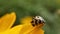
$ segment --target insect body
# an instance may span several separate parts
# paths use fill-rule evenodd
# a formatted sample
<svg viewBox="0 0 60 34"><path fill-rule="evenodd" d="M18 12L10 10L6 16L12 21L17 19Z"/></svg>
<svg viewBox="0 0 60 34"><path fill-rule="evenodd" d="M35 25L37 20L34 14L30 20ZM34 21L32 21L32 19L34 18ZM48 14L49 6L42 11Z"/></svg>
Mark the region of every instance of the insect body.
<svg viewBox="0 0 60 34"><path fill-rule="evenodd" d="M45 20L40 16L37 16L33 17L31 22L33 26L38 26L38 25L46 23L45 22Z"/></svg>

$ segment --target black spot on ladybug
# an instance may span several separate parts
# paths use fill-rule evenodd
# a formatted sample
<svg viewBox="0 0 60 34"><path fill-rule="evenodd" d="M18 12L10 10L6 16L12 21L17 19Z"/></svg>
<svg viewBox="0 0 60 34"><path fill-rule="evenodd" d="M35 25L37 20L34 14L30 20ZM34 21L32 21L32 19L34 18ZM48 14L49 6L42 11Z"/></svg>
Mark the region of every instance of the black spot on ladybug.
<svg viewBox="0 0 60 34"><path fill-rule="evenodd" d="M32 26L35 26L35 24L32 24Z"/></svg>
<svg viewBox="0 0 60 34"><path fill-rule="evenodd" d="M35 20L35 24L38 25L38 20Z"/></svg>
<svg viewBox="0 0 60 34"><path fill-rule="evenodd" d="M34 21L31 21L31 23L34 23Z"/></svg>
<svg viewBox="0 0 60 34"><path fill-rule="evenodd" d="M38 23L41 24L41 20L40 19Z"/></svg>

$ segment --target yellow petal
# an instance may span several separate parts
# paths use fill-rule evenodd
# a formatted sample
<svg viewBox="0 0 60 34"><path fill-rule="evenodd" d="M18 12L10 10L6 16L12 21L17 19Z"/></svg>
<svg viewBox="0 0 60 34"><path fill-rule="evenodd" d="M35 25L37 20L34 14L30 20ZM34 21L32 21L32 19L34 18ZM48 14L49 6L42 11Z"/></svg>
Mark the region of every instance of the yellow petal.
<svg viewBox="0 0 60 34"><path fill-rule="evenodd" d="M22 29L23 25L20 25L16 26L12 28L2 32L0 32L0 34L19 34L21 29Z"/></svg>
<svg viewBox="0 0 60 34"><path fill-rule="evenodd" d="M28 31L23 34L44 34L44 31L41 29L32 29Z"/></svg>
<svg viewBox="0 0 60 34"><path fill-rule="evenodd" d="M30 33L30 31L33 27L29 25L24 25L22 29L20 30L20 34L24 34L29 31Z"/></svg>
<svg viewBox="0 0 60 34"><path fill-rule="evenodd" d="M28 26L27 27L25 27L26 25L19 25L12 28L12 29L8 29L9 30L3 31L3 32L0 32L0 34L24 34L25 33L25 31L28 31L29 29L27 30ZM31 28L30 28L31 29ZM25 30L26 29L26 30Z"/></svg>
<svg viewBox="0 0 60 34"><path fill-rule="evenodd" d="M1 32L0 33L1 34L23 34L29 30L33 29L30 27L28 26L30 25L18 25L14 27L5 31Z"/></svg>
<svg viewBox="0 0 60 34"><path fill-rule="evenodd" d="M0 31L3 31L7 29L11 28L11 27L15 21L16 19L16 17L15 12L10 13L12 14L7 14L1 17L0 20Z"/></svg>
<svg viewBox="0 0 60 34"><path fill-rule="evenodd" d="M23 32L23 34L27 31L32 29L33 27L31 23L32 17L28 16L29 17L22 18L21 21L22 25L24 25L22 29L21 30L20 34L22 34Z"/></svg>
<svg viewBox="0 0 60 34"><path fill-rule="evenodd" d="M14 28L10 31L10 34L13 34L11 33L16 34L44 34L44 31L40 28L32 27L29 25L20 25L22 26L18 26Z"/></svg>
<svg viewBox="0 0 60 34"><path fill-rule="evenodd" d="M26 17L25 17L20 20L22 24L29 25L31 25L31 23L30 23L32 19L32 17L28 16Z"/></svg>
<svg viewBox="0 0 60 34"><path fill-rule="evenodd" d="M32 24L31 23L32 17L30 16L26 16L28 17L25 17L20 20L23 25L26 25L24 26L23 27L21 30L20 34L22 34L22 33L27 31L33 28Z"/></svg>
<svg viewBox="0 0 60 34"><path fill-rule="evenodd" d="M14 27L7 33L10 34L19 34L21 30L23 27L23 25L19 25ZM6 30L6 32L7 32L7 31Z"/></svg>

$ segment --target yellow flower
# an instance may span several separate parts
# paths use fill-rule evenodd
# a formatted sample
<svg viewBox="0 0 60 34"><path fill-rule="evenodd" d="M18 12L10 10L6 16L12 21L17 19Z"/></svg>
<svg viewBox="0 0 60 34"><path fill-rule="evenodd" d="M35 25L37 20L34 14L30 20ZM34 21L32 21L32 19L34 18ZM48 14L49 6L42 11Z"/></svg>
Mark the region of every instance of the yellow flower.
<svg viewBox="0 0 60 34"><path fill-rule="evenodd" d="M0 34L44 34L44 30L43 32L42 27L44 24L39 24L38 26L40 27L35 26L34 28L31 23L32 19L32 17L27 17L23 18L20 20L22 24L15 26L11 28L11 27L15 21L16 20L16 16L14 12L10 13L12 14L7 14L4 16L0 18L0 24L1 22L0 29Z"/></svg>

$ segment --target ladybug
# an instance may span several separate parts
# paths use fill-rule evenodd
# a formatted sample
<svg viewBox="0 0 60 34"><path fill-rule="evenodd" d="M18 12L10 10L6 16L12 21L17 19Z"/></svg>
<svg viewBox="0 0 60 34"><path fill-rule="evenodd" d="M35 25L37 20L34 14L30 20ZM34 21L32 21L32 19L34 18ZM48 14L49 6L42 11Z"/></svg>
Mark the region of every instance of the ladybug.
<svg viewBox="0 0 60 34"><path fill-rule="evenodd" d="M38 26L40 24L44 24L45 22L45 20L40 16L35 16L33 17L31 22L32 26Z"/></svg>

